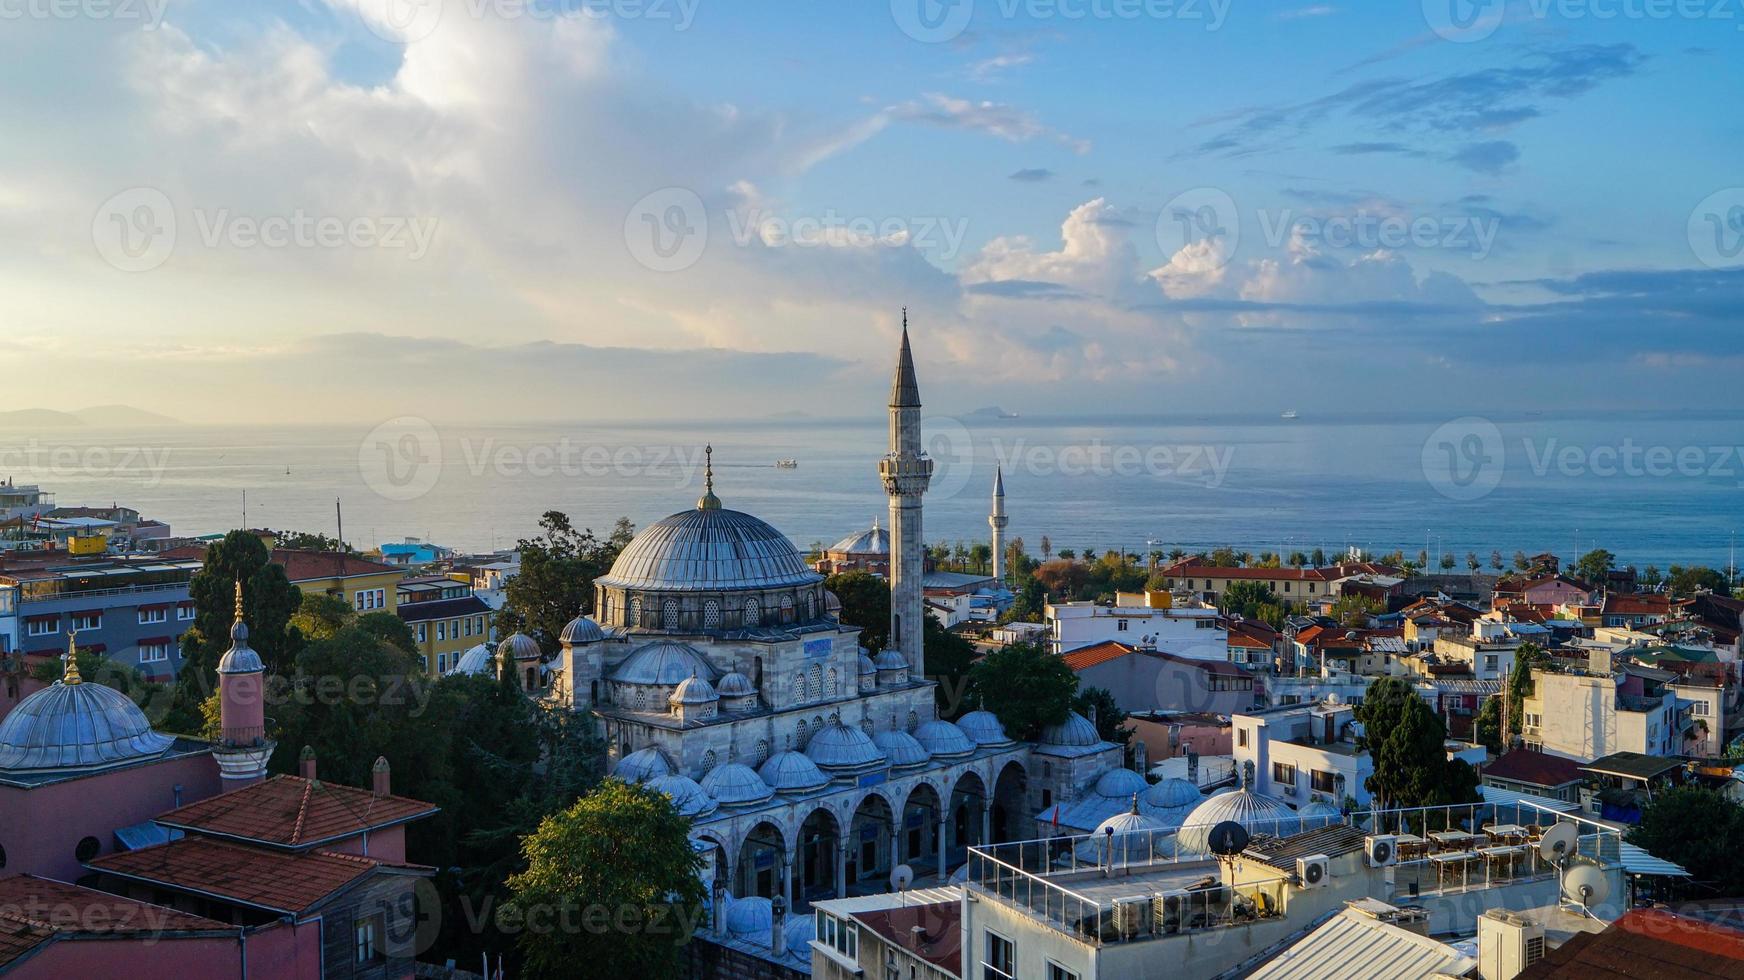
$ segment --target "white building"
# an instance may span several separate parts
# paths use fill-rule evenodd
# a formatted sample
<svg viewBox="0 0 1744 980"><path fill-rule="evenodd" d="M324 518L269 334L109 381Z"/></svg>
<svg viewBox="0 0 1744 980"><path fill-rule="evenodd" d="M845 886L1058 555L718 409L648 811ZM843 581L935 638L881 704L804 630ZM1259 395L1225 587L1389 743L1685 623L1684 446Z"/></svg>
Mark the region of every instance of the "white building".
<svg viewBox="0 0 1744 980"><path fill-rule="evenodd" d="M1587 670L1533 670L1533 693L1523 700L1522 735L1528 748L1584 762L1625 751L1657 756L1679 754L1689 722L1688 703L1682 705L1670 685L1643 683L1639 676L1632 682L1626 673L1613 671L1607 651L1593 650Z"/></svg>
<svg viewBox="0 0 1744 980"><path fill-rule="evenodd" d="M1141 648L1157 650L1193 659L1229 662L1229 636L1215 608L1193 601L1178 601L1168 592L1126 593L1117 593L1114 605L1103 605L1090 601L1051 603L1044 610L1053 652L1060 654L1110 640Z"/></svg>
<svg viewBox="0 0 1744 980"><path fill-rule="evenodd" d="M1255 792L1299 806L1318 800L1340 807L1348 797L1358 806L1370 806L1372 798L1365 784L1374 771L1371 755L1357 745L1354 709L1346 704L1308 703L1233 715L1233 753L1238 769L1253 764ZM1460 742L1448 742L1448 755L1478 766L1488 758L1484 747Z"/></svg>

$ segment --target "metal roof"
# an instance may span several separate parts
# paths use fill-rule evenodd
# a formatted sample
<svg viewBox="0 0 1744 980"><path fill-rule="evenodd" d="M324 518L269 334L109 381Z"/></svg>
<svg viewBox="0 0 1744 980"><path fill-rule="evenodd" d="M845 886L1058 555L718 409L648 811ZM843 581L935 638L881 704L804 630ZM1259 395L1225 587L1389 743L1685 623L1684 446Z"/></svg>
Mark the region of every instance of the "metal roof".
<svg viewBox="0 0 1744 980"><path fill-rule="evenodd" d="M1653 875L1672 877L1691 877L1690 872L1673 862L1655 856L1637 845L1624 842L1620 844L1620 857L1624 870L1630 874Z"/></svg>
<svg viewBox="0 0 1744 980"><path fill-rule="evenodd" d="M1600 758L1580 767L1584 771L1645 781L1681 768L1683 764L1681 760L1630 752L1619 752Z"/></svg>
<svg viewBox="0 0 1744 980"><path fill-rule="evenodd" d="M595 582L606 587L666 591L711 591L772 588L816 584L823 577L809 568L790 540L770 525L749 514L725 509L693 509L670 516L641 530L615 561L608 574Z"/></svg>
<svg viewBox="0 0 1744 980"><path fill-rule="evenodd" d="M1580 809L1577 804L1535 795L1506 790L1487 785L1481 785L1478 790L1485 802L1495 805L1531 805L1547 811L1562 813L1577 813Z"/></svg>
<svg viewBox="0 0 1744 980"><path fill-rule="evenodd" d="M1319 980L1329 977L1368 980L1410 980L1439 975L1462 976L1478 964L1450 946L1382 920L1363 911L1347 908L1249 975L1250 980Z"/></svg>

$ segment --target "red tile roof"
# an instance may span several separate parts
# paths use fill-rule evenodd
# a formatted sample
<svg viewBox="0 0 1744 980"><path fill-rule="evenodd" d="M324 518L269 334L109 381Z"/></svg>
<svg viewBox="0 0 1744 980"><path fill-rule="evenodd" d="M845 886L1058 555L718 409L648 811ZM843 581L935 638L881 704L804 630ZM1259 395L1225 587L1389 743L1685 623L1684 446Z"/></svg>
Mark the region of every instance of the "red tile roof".
<svg viewBox="0 0 1744 980"><path fill-rule="evenodd" d="M1122 658L1135 652L1136 648L1114 641L1104 641L1093 645L1068 652L1061 657L1072 670L1077 671Z"/></svg>
<svg viewBox="0 0 1744 980"><path fill-rule="evenodd" d="M1687 603L1673 603L1668 596L1656 595L1611 594L1607 596L1603 608L1603 615L1670 615L1674 608L1680 608Z"/></svg>
<svg viewBox="0 0 1744 980"><path fill-rule="evenodd" d="M22 874L0 879L0 917L16 921L26 920L51 931L109 935L159 935L170 932L234 931L234 927L222 922L51 879Z"/></svg>
<svg viewBox="0 0 1744 980"><path fill-rule="evenodd" d="M0 912L0 970L6 969L9 964L29 954L38 946L54 939L54 931L24 919L18 919Z"/></svg>
<svg viewBox="0 0 1744 980"><path fill-rule="evenodd" d="M1577 762L1530 749L1518 748L1505 753L1483 767L1483 775L1546 787L1555 787L1581 780L1583 776Z"/></svg>
<svg viewBox="0 0 1744 980"><path fill-rule="evenodd" d="M1744 932L1657 909L1632 909L1601 933L1578 934L1519 975L1522 980L1623 980L1677 980L1694 976L1744 979Z"/></svg>
<svg viewBox="0 0 1744 980"><path fill-rule="evenodd" d="M433 804L393 795L378 797L368 790L294 776L279 775L257 784L193 803L155 818L158 824L200 833L242 839L282 848L305 849L433 814L439 809Z"/></svg>
<svg viewBox="0 0 1744 980"><path fill-rule="evenodd" d="M285 852L197 836L191 836L135 851L120 852L95 859L86 865L96 871L287 914L301 914L314 908L330 897L384 868L423 874L430 870L419 866L395 864L363 856L325 851Z"/></svg>

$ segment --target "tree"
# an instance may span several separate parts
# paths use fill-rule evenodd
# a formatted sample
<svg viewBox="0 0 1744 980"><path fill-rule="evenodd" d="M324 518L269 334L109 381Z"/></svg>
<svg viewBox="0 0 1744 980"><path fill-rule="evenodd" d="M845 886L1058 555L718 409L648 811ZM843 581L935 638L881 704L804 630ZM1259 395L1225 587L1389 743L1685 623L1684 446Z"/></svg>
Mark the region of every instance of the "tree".
<svg viewBox="0 0 1744 980"><path fill-rule="evenodd" d="M845 624L861 627L860 644L874 655L888 643L891 612L890 584L884 579L864 571L851 571L829 576L824 587L838 598L842 605L839 620Z"/></svg>
<svg viewBox="0 0 1744 980"><path fill-rule="evenodd" d="M1017 596L1009 613L1008 621L1037 623L1041 622L1048 602L1048 594L1040 579L1032 576L1023 589Z"/></svg>
<svg viewBox="0 0 1744 980"><path fill-rule="evenodd" d="M1318 547L1313 550L1311 558L1311 563L1313 567L1324 567L1327 563L1327 557L1325 551Z"/></svg>
<svg viewBox="0 0 1744 980"><path fill-rule="evenodd" d="M1218 604L1220 610L1223 614L1257 619L1257 611L1264 606L1275 606L1279 604L1279 599L1269 586L1261 582L1251 581L1241 581L1233 584L1222 595Z"/></svg>
<svg viewBox="0 0 1744 980"><path fill-rule="evenodd" d="M556 651L562 628L579 614L593 612L593 580L606 572L635 531L627 519L620 518L609 537L602 541L589 529L576 530L565 513L550 510L540 518L541 535L517 542L521 561L520 571L504 587L505 606L496 613L495 623L500 636L522 631L538 640L547 653Z"/></svg>
<svg viewBox="0 0 1744 980"><path fill-rule="evenodd" d="M1474 740L1485 747L1493 754L1500 754L1506 751L1501 735L1501 698L1492 696L1485 699L1473 723Z"/></svg>
<svg viewBox="0 0 1744 980"><path fill-rule="evenodd" d="M1469 572L1474 575L1482 565L1480 560L1475 552L1469 552L1466 556L1466 564Z"/></svg>
<svg viewBox="0 0 1744 980"><path fill-rule="evenodd" d="M1590 585L1602 587L1606 582L1610 573L1615 567L1615 555L1606 549L1595 549L1581 556L1572 569L1576 576Z"/></svg>
<svg viewBox="0 0 1744 980"><path fill-rule="evenodd" d="M328 639L335 635L356 617L355 606L341 597L316 592L303 594L298 610L291 618L290 623L301 632L305 640Z"/></svg>
<svg viewBox="0 0 1744 980"><path fill-rule="evenodd" d="M1655 856L1682 865L1697 881L1713 884L1718 894L1737 894L1744 890L1744 851L1725 844L1744 836L1744 810L1717 791L1693 785L1672 788L1660 794L1643 809L1640 822L1626 832L1626 840L1646 849Z"/></svg>
<svg viewBox="0 0 1744 980"><path fill-rule="evenodd" d="M250 645L261 657L269 674L284 672L303 645L302 634L289 621L301 604L301 590L288 581L283 567L272 563L270 553L258 535L234 530L206 550L202 569L190 578L189 595L195 606L195 622L181 638L182 661L169 711L161 726L169 731L194 732L205 728L204 702L216 689L216 665L229 646L229 630L234 618L236 584L242 583L244 615L250 630Z"/></svg>
<svg viewBox="0 0 1744 980"><path fill-rule="evenodd" d="M1495 571L1502 571L1505 567L1503 555L1499 550L1492 550L1490 557L1490 567Z"/></svg>
<svg viewBox="0 0 1744 980"><path fill-rule="evenodd" d="M1515 570L1523 573L1529 571L1531 567L1530 560L1524 551L1516 551L1513 560L1513 565Z"/></svg>
<svg viewBox="0 0 1744 980"><path fill-rule="evenodd" d="M1674 597L1688 597L1694 595L1699 591L1707 591L1722 595L1729 595L1724 575L1714 570L1703 566L1682 567L1673 565L1670 570L1671 574L1668 584L1668 590Z"/></svg>
<svg viewBox="0 0 1744 980"><path fill-rule="evenodd" d="M1291 551L1288 563L1292 568L1300 568L1308 565L1309 557L1303 551Z"/></svg>
<svg viewBox="0 0 1744 980"><path fill-rule="evenodd" d="M1382 610L1379 601L1354 593L1348 593L1335 600L1330 610L1330 614L1341 626L1352 629L1367 629L1371 617L1379 615Z"/></svg>
<svg viewBox="0 0 1744 980"><path fill-rule="evenodd" d="M365 632L411 656L418 656L419 652L410 625L393 613L378 611L361 614L357 618L357 627Z"/></svg>
<svg viewBox="0 0 1744 980"><path fill-rule="evenodd" d="M1443 571L1450 571L1455 568L1456 561L1452 553L1443 553L1438 564Z"/></svg>
<svg viewBox="0 0 1744 980"><path fill-rule="evenodd" d="M1649 564L1645 569L1640 578L1640 584L1649 589L1657 588L1664 580L1663 572L1655 565Z"/></svg>
<svg viewBox="0 0 1744 980"><path fill-rule="evenodd" d="M1128 714L1120 708L1113 694L1105 688L1091 687L1081 690L1072 700L1072 710L1094 722L1102 739L1123 746L1128 744L1136 729L1125 725Z"/></svg>
<svg viewBox="0 0 1744 980"><path fill-rule="evenodd" d="M354 549L335 538L316 532L280 532L274 536L277 548L316 551L349 553Z"/></svg>
<svg viewBox="0 0 1744 980"><path fill-rule="evenodd" d="M1009 645L986 656L971 669L969 690L982 706L996 715L1012 738L1022 741L1034 741L1046 727L1064 722L1069 714L1078 683L1078 678L1064 660L1033 644L1019 643Z"/></svg>
<svg viewBox="0 0 1744 980"><path fill-rule="evenodd" d="M1057 553L1060 560L1069 562L1075 560L1077 552L1072 549L1062 549Z"/></svg>
<svg viewBox="0 0 1744 980"><path fill-rule="evenodd" d="M963 713L970 684L970 676L977 654L975 647L963 636L946 630L935 616L928 614L925 619L924 639L927 679L935 682L935 705L940 716L950 719Z"/></svg>
<svg viewBox="0 0 1744 980"><path fill-rule="evenodd" d="M609 779L569 809L546 818L522 846L527 868L508 880L513 902L503 910L525 927L518 934L527 974L536 977L572 977L581 963L590 975L629 977L679 976L687 938L700 920L706 900L698 874L702 862L689 843L690 820L678 814L667 796L642 786ZM563 911L580 916L592 909L609 909L614 928L549 928ZM542 919L548 928L533 928Z"/></svg>
<svg viewBox="0 0 1744 980"><path fill-rule="evenodd" d="M970 548L970 558L977 574L987 574L992 556L992 550L990 544L976 543Z"/></svg>
<svg viewBox="0 0 1744 980"><path fill-rule="evenodd" d="M1476 777L1466 779L1470 766L1462 770L1450 764L1445 751L1446 731L1442 722L1410 685L1400 678L1386 677L1372 681L1355 713L1364 730L1363 745L1371 754L1374 770L1364 783L1379 808L1437 806L1477 802Z"/></svg>
<svg viewBox="0 0 1744 980"><path fill-rule="evenodd" d="M1510 737L1521 733L1523 720L1523 707L1525 699L1533 693L1534 687L1532 671L1549 665L1549 657L1541 647L1534 643L1525 642L1515 652L1515 660L1505 688L1508 712L1508 730Z"/></svg>

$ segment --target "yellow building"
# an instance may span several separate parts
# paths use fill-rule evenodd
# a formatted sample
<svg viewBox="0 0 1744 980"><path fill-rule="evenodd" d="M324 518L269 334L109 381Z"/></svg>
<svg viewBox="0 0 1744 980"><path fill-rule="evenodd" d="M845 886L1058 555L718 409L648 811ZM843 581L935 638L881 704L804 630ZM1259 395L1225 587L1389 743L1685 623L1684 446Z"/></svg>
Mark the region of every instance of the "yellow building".
<svg viewBox="0 0 1744 980"><path fill-rule="evenodd" d="M271 561L285 568L287 577L306 594L325 594L343 599L359 613L380 612L395 612L398 605L398 586L404 575L404 569L348 554L290 549L273 549Z"/></svg>
<svg viewBox="0 0 1744 980"><path fill-rule="evenodd" d="M396 612L411 629L427 673L436 677L453 669L465 651L481 643L488 643L490 607L474 595L470 583L445 576L425 576L400 580L398 584Z"/></svg>

